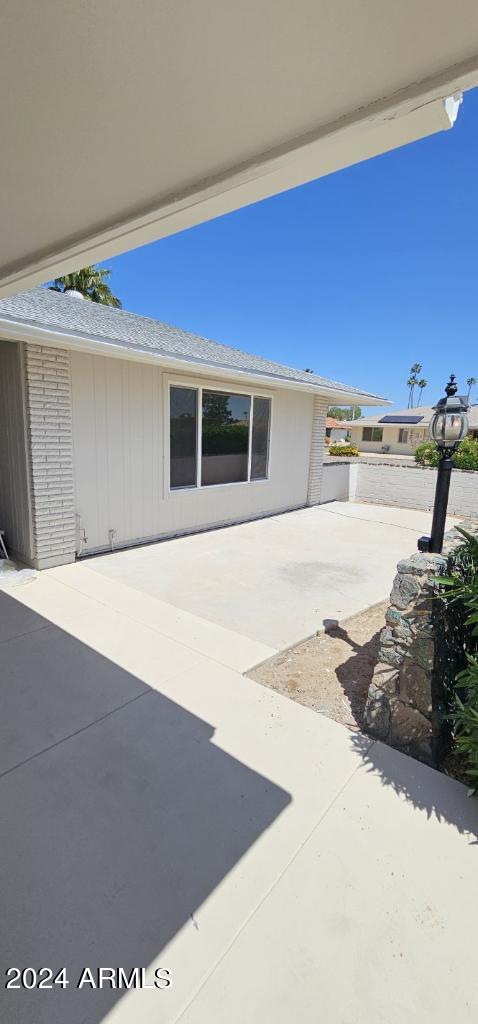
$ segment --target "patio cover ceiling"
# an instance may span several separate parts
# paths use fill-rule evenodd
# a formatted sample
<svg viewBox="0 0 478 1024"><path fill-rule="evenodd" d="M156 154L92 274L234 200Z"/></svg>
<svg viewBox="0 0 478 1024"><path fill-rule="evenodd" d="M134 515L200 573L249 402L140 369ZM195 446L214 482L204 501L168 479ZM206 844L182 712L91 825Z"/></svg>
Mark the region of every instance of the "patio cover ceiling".
<svg viewBox="0 0 478 1024"><path fill-rule="evenodd" d="M478 7L475 0L403 0L399 3L381 0L261 0L134 0L108 2L59 0L5 0L0 39L0 125L2 145L0 168L0 295L10 294L65 272L146 243L452 125L457 108L452 96L478 82Z"/></svg>

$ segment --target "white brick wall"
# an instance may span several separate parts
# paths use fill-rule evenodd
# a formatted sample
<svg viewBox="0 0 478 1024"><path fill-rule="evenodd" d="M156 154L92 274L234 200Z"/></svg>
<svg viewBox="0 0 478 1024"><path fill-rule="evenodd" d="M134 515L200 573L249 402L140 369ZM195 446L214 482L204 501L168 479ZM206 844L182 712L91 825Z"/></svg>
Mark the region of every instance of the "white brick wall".
<svg viewBox="0 0 478 1024"><path fill-rule="evenodd" d="M326 459L323 474L321 501L346 500L347 484L348 479L348 500L431 511L433 507L437 475L436 469L421 467L416 464L369 462L363 461L346 462L340 466L334 461ZM478 518L478 473L454 470L452 474L448 510L453 515Z"/></svg>
<svg viewBox="0 0 478 1024"><path fill-rule="evenodd" d="M314 396L312 434L310 456L307 504L313 505L321 502L324 451L325 445L325 423L327 412L328 404L326 399L320 396Z"/></svg>
<svg viewBox="0 0 478 1024"><path fill-rule="evenodd" d="M28 343L25 347L25 384L27 428L29 436L34 550L34 564L41 568L73 560L75 556L75 521L71 405L70 354L65 350Z"/></svg>
<svg viewBox="0 0 478 1024"><path fill-rule="evenodd" d="M411 465L396 464L396 465L360 462L358 468L355 501L366 502L386 505L431 510L433 506L437 474L436 469ZM478 516L478 473L454 470L452 474L448 510L450 514L469 516Z"/></svg>

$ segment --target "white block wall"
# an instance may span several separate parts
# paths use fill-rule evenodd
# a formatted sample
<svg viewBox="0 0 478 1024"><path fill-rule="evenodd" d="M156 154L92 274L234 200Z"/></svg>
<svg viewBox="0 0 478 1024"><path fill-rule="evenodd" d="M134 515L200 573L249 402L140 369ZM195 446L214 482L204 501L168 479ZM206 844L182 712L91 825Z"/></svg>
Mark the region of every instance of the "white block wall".
<svg viewBox="0 0 478 1024"><path fill-rule="evenodd" d="M315 396L313 408L312 438L311 442L307 504L314 505L322 501L323 462L324 458L326 419L328 405L327 400L320 396Z"/></svg>
<svg viewBox="0 0 478 1024"><path fill-rule="evenodd" d="M25 390L27 427L30 443L31 500L32 506L34 565L43 568L75 560L75 520L71 404L70 354L65 350L27 343L25 347Z"/></svg>
<svg viewBox="0 0 478 1024"><path fill-rule="evenodd" d="M320 503L336 500L347 500L351 499L350 490L350 471L353 467L349 462L341 463L338 461L323 465L323 471Z"/></svg>
<svg viewBox="0 0 478 1024"><path fill-rule="evenodd" d="M437 474L437 469L417 466L413 464L366 462L364 457L359 461L347 461L343 464L327 460L324 466L321 501L345 500L407 508L415 508L429 511L433 508ZM478 473L454 470L452 474L448 510L450 514L467 517L478 517Z"/></svg>
<svg viewBox="0 0 478 1024"><path fill-rule="evenodd" d="M433 506L437 475L438 470L414 465L370 463L359 462L355 496L355 501L427 510L431 510ZM450 514L469 516L478 516L478 473L454 470L452 474L448 510Z"/></svg>

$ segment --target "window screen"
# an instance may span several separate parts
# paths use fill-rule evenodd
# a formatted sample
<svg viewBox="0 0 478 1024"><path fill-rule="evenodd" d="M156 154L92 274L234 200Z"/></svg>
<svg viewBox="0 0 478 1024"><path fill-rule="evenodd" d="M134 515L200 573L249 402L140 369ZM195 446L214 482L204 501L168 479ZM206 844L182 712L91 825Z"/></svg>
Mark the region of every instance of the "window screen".
<svg viewBox="0 0 478 1024"><path fill-rule="evenodd" d="M253 400L252 450L251 451L251 480L267 479L268 467L270 423L270 410L271 404L270 399L256 396Z"/></svg>
<svg viewBox="0 0 478 1024"><path fill-rule="evenodd" d="M398 439L399 443L408 443L408 436L409 432L408 429L400 428L399 430L399 434Z"/></svg>
<svg viewBox="0 0 478 1024"><path fill-rule="evenodd" d="M202 486L247 481L248 477L248 459L251 398L246 395L230 394L204 390L202 401L202 439L201 482Z"/></svg>
<svg viewBox="0 0 478 1024"><path fill-rule="evenodd" d="M196 486L197 470L197 391L193 389L180 387L171 387L170 392L170 487L173 489Z"/></svg>

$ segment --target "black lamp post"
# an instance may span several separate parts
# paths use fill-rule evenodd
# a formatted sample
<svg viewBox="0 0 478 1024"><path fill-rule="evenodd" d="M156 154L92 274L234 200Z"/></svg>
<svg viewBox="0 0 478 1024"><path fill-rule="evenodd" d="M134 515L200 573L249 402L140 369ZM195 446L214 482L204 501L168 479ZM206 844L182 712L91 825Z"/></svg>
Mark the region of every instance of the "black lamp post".
<svg viewBox="0 0 478 1024"><path fill-rule="evenodd" d="M439 449L439 462L434 504L431 537L419 538L418 549L438 553L442 551L451 474L453 466L452 458L461 441L468 433L467 404L457 393L456 376L452 374L445 389L446 397L439 400L434 408L435 411L430 424L430 432Z"/></svg>

